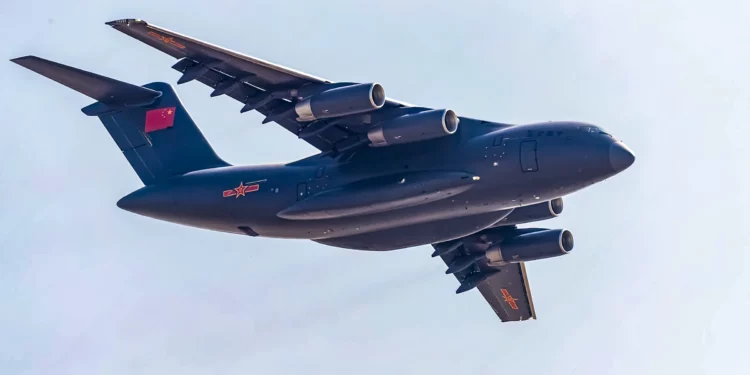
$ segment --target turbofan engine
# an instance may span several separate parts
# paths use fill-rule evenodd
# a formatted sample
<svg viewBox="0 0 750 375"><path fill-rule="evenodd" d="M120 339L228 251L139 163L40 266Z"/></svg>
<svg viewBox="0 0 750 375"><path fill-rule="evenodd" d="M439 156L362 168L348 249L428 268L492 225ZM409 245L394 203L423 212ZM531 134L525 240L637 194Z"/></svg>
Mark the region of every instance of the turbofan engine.
<svg viewBox="0 0 750 375"><path fill-rule="evenodd" d="M315 120L368 112L380 108L384 105L386 98L384 89L379 83L369 83L367 84L356 84L334 88L312 95L298 102L295 106L295 111L298 116L297 121L311 121Z"/></svg>
<svg viewBox="0 0 750 375"><path fill-rule="evenodd" d="M562 212L564 207L562 198L557 198L549 201L516 208L507 216L499 222L492 226L494 227L514 225L544 220L559 216Z"/></svg>
<svg viewBox="0 0 750 375"><path fill-rule="evenodd" d="M422 141L453 134L458 130L459 119L455 112L449 109L441 110L430 110L402 116L387 120L375 126L369 130L367 135L373 147L384 146Z"/></svg>
<svg viewBox="0 0 750 375"><path fill-rule="evenodd" d="M499 265L529 261L554 257L569 253L574 248L574 241L572 233L567 230L562 229L560 230L541 230L523 234L505 239L499 243L491 245L484 255L488 260L490 265Z"/></svg>
<svg viewBox="0 0 750 375"><path fill-rule="evenodd" d="M484 250L469 251L469 254L454 258L447 269L446 274L458 273L476 264L485 264L490 267L554 257L566 254L572 251L574 243L572 232L563 229L555 230L536 228L513 229L501 227L489 230L488 236L482 235L481 243L488 239L492 243ZM461 246L471 248L475 245L461 241L456 241L453 245L445 247L433 254L444 255L455 250Z"/></svg>

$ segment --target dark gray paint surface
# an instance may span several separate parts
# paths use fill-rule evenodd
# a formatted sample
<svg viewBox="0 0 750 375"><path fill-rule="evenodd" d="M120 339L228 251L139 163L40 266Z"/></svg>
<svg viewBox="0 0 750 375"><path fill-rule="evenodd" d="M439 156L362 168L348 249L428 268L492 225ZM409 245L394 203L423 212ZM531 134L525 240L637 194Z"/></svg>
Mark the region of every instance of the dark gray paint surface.
<svg viewBox="0 0 750 375"><path fill-rule="evenodd" d="M432 110L387 99L381 108L353 115L347 114L310 122L297 119L296 103L332 88L345 86L243 55L136 20L124 20L107 23L117 29L181 60L174 67L184 73L180 83L196 80L215 88L213 96L226 94L244 103L244 109L255 109L320 150L320 154L283 165L231 166L219 158L203 137L170 85L157 82L140 87L34 57L23 57L13 61L98 100L83 112L98 116L145 185L117 202L119 208L161 220L200 228L252 236L305 239L343 248L380 251L432 244L459 280L459 293L477 287L503 321L528 319L535 316L523 261L524 254L566 254L562 240L557 253L555 238L542 242L526 241L514 250L515 259L501 259L503 242L510 244L518 236L543 229L519 229L514 225L558 216L562 207L559 198L619 173L634 163L634 156L627 147L597 126L576 122L550 122L515 126L461 117L456 133L434 138L434 131L422 140L419 132L406 131L404 143L371 148L367 130L404 115ZM164 127L153 132L146 124L155 111L170 110ZM421 121L418 126L432 126Z"/></svg>

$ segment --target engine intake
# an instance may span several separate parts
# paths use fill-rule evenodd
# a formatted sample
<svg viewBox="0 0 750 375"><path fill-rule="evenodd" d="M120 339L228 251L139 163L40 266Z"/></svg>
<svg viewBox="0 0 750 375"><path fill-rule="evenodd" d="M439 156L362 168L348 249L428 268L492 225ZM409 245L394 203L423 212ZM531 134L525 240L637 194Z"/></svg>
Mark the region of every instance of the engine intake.
<svg viewBox="0 0 750 375"><path fill-rule="evenodd" d="M498 244L494 244L487 250L485 255L491 265L501 265L509 263L515 263L555 257L569 253L574 248L574 241L572 233L567 230L562 229L560 230L542 230L524 234L508 238L502 241Z"/></svg>
<svg viewBox="0 0 750 375"><path fill-rule="evenodd" d="M295 106L295 111L298 116L297 121L312 121L318 119L337 117L368 112L374 110L381 108L384 104L386 99L384 88L378 83L370 83L368 84L357 84L330 89L308 97L298 102Z"/></svg>
<svg viewBox="0 0 750 375"><path fill-rule="evenodd" d="M413 114L401 116L381 123L372 128L368 132L368 137L374 147L417 142L453 134L458 130L459 119L455 112L449 109L441 110L430 110Z"/></svg>

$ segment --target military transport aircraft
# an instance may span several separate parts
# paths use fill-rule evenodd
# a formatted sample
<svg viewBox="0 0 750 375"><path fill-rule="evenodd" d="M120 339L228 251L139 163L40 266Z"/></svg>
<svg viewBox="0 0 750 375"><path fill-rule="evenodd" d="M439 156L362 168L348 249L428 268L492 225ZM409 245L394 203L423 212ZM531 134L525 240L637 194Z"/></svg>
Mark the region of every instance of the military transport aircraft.
<svg viewBox="0 0 750 375"><path fill-rule="evenodd" d="M263 123L274 122L320 151L317 155L282 165L232 166L216 155L169 84L159 82L136 86L30 55L12 61L97 100L82 110L85 115L98 117L145 186L121 199L117 204L122 209L161 220L218 231L251 236L304 239L347 249L383 251L430 244L459 282L456 294L477 288L503 322L536 318L523 262L565 255L573 249L573 235L565 229L519 228L515 225L556 217L563 210L562 197L621 172L635 161L631 150L600 127L580 122L550 122L522 125L511 125L457 116L453 110L418 107L388 98L379 83L333 82L223 48L135 19L122 19L106 24L179 60L173 67L182 74L177 83L197 81L213 88L212 97L226 95L242 103L241 112L256 110L265 116Z"/></svg>

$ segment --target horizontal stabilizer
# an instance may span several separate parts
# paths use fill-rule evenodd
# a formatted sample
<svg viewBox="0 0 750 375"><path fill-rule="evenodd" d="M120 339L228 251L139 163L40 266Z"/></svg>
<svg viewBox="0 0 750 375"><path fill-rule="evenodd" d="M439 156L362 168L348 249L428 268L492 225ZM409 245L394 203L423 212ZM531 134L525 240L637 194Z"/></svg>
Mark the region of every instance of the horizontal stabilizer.
<svg viewBox="0 0 750 375"><path fill-rule="evenodd" d="M97 116L130 164L145 185L157 184L172 177L195 171L230 165L217 156L179 99L172 86L162 82L152 82L141 87L33 56L28 56L10 60L98 101L82 109L86 115Z"/></svg>
<svg viewBox="0 0 750 375"><path fill-rule="evenodd" d="M163 94L161 92L127 83L61 64L34 56L26 56L10 60L11 61L79 92L100 102L113 109L125 107L137 107L151 104Z"/></svg>

